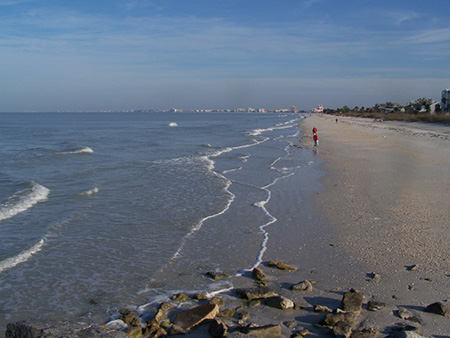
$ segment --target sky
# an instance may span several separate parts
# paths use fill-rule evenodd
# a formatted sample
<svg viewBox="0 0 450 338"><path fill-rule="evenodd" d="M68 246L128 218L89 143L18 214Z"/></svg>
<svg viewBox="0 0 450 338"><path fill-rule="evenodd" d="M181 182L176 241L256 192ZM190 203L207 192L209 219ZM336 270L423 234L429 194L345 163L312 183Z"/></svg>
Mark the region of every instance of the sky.
<svg viewBox="0 0 450 338"><path fill-rule="evenodd" d="M403 104L422 97L440 100L442 90L450 87L450 0L164 0L0 0L0 112L136 110L177 108L181 109L288 108L293 105L300 109L310 110L320 104L327 108L372 106L377 103L392 102Z"/></svg>

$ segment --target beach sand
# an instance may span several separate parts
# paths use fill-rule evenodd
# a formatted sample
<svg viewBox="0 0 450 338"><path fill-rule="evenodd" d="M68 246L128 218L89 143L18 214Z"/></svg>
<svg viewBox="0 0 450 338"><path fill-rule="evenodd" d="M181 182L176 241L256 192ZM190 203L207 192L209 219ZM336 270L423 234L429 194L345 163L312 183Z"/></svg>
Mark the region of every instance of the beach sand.
<svg viewBox="0 0 450 338"><path fill-rule="evenodd" d="M365 293L368 300L373 299L389 304L384 310L374 313L367 313L363 325L374 327L381 332L388 333L387 327L401 321L394 313L400 307L407 308L422 319L421 332L426 336L450 336L450 319L422 312L425 306L438 301L448 306L450 291L450 127L425 123L381 122L365 119L338 117L338 124L335 116L314 115L305 119L302 125L304 132L304 142L313 148L312 127L317 126L321 145L314 151L325 161L321 167L326 173L320 180L326 189L312 196L312 203L319 215L323 215L337 234L333 241L340 251L344 251L358 268L350 270L354 283L353 287ZM366 274L375 273L381 277L374 281ZM415 264L417 269L409 270Z"/></svg>

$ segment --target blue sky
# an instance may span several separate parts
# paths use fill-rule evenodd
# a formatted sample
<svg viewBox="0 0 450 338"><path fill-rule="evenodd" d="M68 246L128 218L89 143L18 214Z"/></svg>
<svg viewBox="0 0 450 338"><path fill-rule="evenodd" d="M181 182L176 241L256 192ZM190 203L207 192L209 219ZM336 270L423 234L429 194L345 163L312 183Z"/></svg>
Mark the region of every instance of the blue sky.
<svg viewBox="0 0 450 338"><path fill-rule="evenodd" d="M404 104L411 100L423 97L439 100L441 90L450 87L450 0L345 0L120 0L0 0L0 111L62 111L148 109L152 108L215 109L244 107L263 108L287 108L293 105L300 109L310 109L320 104L332 108L347 106L369 106L388 101Z"/></svg>

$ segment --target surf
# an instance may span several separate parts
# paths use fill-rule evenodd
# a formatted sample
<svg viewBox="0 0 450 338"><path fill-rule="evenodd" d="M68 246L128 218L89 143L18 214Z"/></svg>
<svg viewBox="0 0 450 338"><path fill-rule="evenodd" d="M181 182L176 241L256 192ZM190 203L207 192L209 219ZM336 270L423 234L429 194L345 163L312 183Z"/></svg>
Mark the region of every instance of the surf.
<svg viewBox="0 0 450 338"><path fill-rule="evenodd" d="M0 222L13 217L31 208L36 204L43 201L47 200L50 192L51 191L47 188L31 181L31 187L21 190L20 190L15 193L4 202L0 204Z"/></svg>

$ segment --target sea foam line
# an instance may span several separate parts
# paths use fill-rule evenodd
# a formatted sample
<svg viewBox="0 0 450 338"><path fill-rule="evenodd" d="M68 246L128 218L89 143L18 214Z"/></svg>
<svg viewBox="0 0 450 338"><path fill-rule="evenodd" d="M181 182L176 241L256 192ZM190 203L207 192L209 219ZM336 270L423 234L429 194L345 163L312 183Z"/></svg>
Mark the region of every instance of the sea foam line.
<svg viewBox="0 0 450 338"><path fill-rule="evenodd" d="M32 182L32 187L27 189L21 190L15 193L4 203L0 205L0 221L11 218L22 212L23 212L32 207L36 204L43 201L47 200L50 190L43 186L36 183Z"/></svg>
<svg viewBox="0 0 450 338"><path fill-rule="evenodd" d="M61 155L75 154L90 153L94 153L94 150L92 148L88 147L81 147L83 148L72 150L73 151L61 152L57 153Z"/></svg>
<svg viewBox="0 0 450 338"><path fill-rule="evenodd" d="M2 261L0 261L0 273L1 273L6 270L14 267L21 263L25 262L29 259L35 254L41 250L45 243L45 237L44 237L37 243L28 249L23 251L15 256L7 258Z"/></svg>

